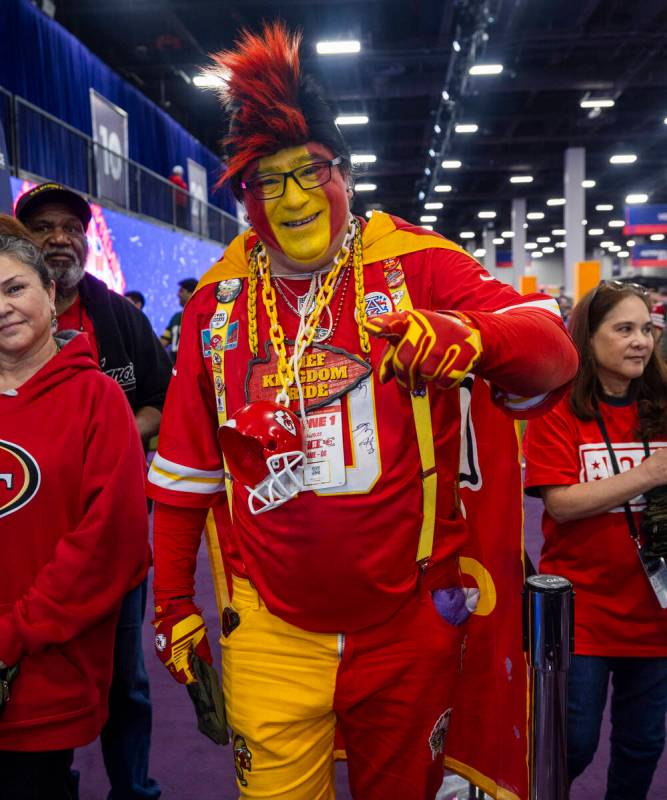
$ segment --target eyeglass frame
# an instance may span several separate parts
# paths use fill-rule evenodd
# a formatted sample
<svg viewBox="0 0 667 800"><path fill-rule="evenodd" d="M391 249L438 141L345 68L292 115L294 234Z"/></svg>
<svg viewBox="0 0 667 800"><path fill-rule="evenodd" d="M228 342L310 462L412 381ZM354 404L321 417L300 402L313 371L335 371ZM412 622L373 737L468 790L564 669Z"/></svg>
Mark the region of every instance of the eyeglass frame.
<svg viewBox="0 0 667 800"><path fill-rule="evenodd" d="M599 282L594 291L589 304L589 308L592 307L601 287L607 288L613 291L622 291L626 289L636 290L635 292L644 296L648 296L650 294L650 290L646 287L638 283L621 281L614 279L604 279Z"/></svg>
<svg viewBox="0 0 667 800"><path fill-rule="evenodd" d="M279 194L268 197L259 197L253 192L252 185L257 179L249 181L241 181L240 186L244 191L248 191L256 200L262 201L279 199L284 196L286 190L288 178L292 178L299 188L303 191L309 191L327 184L331 181L333 167L340 166L343 162L343 158L337 155L334 159L317 161L301 165L290 171L275 173L268 173L261 176L262 179L273 177L282 177L283 181L282 190ZM315 185L306 187L301 184L296 173L308 167L327 165L329 169L329 173L328 178L324 181Z"/></svg>
<svg viewBox="0 0 667 800"><path fill-rule="evenodd" d="M650 290L646 287L638 283L621 281L614 279L602 279L595 288L588 305L588 309L587 318L589 330L591 325L591 310L602 286L613 291L619 292L627 289L634 290L635 296L640 295L647 298L650 296Z"/></svg>

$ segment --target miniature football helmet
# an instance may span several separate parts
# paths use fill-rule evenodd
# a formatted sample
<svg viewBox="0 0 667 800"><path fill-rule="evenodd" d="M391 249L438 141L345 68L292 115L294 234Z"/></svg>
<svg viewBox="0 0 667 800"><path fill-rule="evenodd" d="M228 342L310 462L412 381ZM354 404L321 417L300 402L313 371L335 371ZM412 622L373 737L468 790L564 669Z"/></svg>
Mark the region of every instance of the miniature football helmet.
<svg viewBox="0 0 667 800"><path fill-rule="evenodd" d="M304 449L304 437L300 420L293 412L278 403L267 401L257 401L244 406L219 428L218 437L228 467L233 479L239 481L249 493L248 504L250 512L255 515L268 511L281 505L298 494L303 488L303 471L306 460Z"/></svg>

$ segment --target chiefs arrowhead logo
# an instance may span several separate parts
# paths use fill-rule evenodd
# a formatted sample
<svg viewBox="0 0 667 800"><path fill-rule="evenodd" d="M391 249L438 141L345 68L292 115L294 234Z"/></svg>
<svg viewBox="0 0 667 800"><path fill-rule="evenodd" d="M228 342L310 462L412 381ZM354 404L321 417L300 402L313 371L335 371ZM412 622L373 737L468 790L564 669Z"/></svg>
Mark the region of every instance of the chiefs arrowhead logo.
<svg viewBox="0 0 667 800"><path fill-rule="evenodd" d="M300 378L306 409L310 411L328 405L355 387L371 373L371 366L361 358L342 349L329 345L313 345L303 357L301 363ZM265 345L266 358L253 359L249 364L245 387L246 399L248 403L258 400L274 400L280 389L277 372L277 360L270 343L268 341ZM298 392L296 386L291 386L289 390L290 400L298 402ZM293 347L293 342L286 342L289 358Z"/></svg>
<svg viewBox="0 0 667 800"><path fill-rule="evenodd" d="M29 453L19 446L0 439L0 517L13 513L28 503L35 496L41 481L41 475L37 462Z"/></svg>

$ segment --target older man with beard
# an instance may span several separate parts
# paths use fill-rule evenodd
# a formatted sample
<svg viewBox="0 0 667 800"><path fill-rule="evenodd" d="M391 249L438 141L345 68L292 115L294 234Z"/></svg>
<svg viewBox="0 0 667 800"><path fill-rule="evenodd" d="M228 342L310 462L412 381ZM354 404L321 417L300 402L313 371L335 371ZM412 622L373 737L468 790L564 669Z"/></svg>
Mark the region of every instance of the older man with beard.
<svg viewBox="0 0 667 800"><path fill-rule="evenodd" d="M85 331L102 370L121 386L133 411L139 432L145 445L158 431L171 365L147 318L122 296L108 289L104 283L85 271L88 248L86 231L92 215L88 204L81 196L57 183L50 182L36 186L21 196L16 206L16 217L30 229L34 239L42 248L44 258L56 283L56 309L58 330ZM146 600L145 582L125 598L117 632L113 682L110 697L110 716L101 736L104 759L111 785L109 800L135 800L160 797L160 787L147 775L151 724L151 705L141 643L141 630Z"/></svg>

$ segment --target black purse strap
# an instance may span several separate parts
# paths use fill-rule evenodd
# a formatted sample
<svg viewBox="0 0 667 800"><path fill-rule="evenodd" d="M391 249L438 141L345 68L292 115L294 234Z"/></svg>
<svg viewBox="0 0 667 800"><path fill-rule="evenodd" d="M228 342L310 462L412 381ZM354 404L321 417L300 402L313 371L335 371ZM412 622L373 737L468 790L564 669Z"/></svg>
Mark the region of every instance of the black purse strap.
<svg viewBox="0 0 667 800"><path fill-rule="evenodd" d="M614 473L616 475L620 474L620 469L613 449L610 441L606 426L598 410L597 409L595 418L607 448ZM640 538L631 509L627 501L624 505L624 510L630 536L638 547L640 544ZM650 455L650 449L647 441L642 438L645 453L647 457Z"/></svg>

